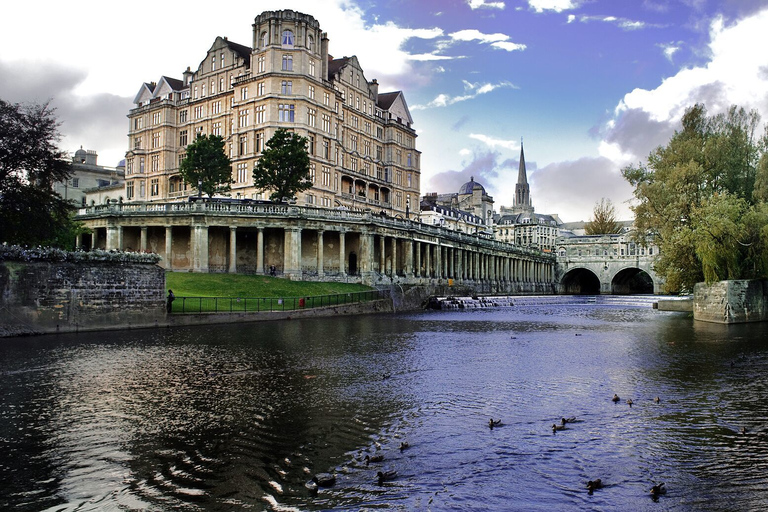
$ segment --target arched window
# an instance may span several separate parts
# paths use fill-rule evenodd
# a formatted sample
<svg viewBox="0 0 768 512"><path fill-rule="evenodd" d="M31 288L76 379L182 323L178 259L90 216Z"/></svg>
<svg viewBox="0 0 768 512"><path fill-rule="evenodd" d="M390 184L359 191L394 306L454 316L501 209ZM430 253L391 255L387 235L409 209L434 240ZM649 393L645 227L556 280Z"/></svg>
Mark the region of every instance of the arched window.
<svg viewBox="0 0 768 512"><path fill-rule="evenodd" d="M261 48L265 48L268 44L268 33L265 31L261 33L260 42L261 40Z"/></svg>
<svg viewBox="0 0 768 512"><path fill-rule="evenodd" d="M314 52L314 40L312 36L308 34L307 39L307 49L312 52L313 50Z"/></svg>
<svg viewBox="0 0 768 512"><path fill-rule="evenodd" d="M294 37L293 33L289 30L285 30L282 34L282 46L286 47L293 47L294 43Z"/></svg>

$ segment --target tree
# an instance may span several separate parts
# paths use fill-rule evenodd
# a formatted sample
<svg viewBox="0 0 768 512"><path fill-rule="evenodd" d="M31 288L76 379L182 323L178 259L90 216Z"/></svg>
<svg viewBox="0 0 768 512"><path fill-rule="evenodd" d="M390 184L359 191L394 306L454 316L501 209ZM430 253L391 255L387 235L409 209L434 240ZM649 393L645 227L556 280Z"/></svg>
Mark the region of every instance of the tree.
<svg viewBox="0 0 768 512"><path fill-rule="evenodd" d="M675 133L667 145L657 148L649 155L647 163L622 169L622 174L635 188L634 195L639 200L634 208L636 229L641 243L651 236L661 251L654 270L665 279L667 291L690 291L696 282L730 279L748 279L768 276L768 207L765 202L768 195L768 163L765 151L766 135L760 141L755 137L760 115L734 106L726 113L708 117L704 105L697 104L685 111L682 121L682 130Z"/></svg>
<svg viewBox="0 0 768 512"><path fill-rule="evenodd" d="M231 191L232 175L231 161L224 151L224 141L222 136L201 134L186 148L186 154L179 167L180 175L185 182L198 189L198 194L206 193L209 197L216 193L225 193Z"/></svg>
<svg viewBox="0 0 768 512"><path fill-rule="evenodd" d="M585 233L589 235L612 234L621 232L621 225L616 221L615 207L609 199L602 198L599 204L596 202L593 211L593 218L585 226Z"/></svg>
<svg viewBox="0 0 768 512"><path fill-rule="evenodd" d="M59 123L49 103L37 104L12 104L0 99L0 242L23 245L50 245L67 248L73 248L74 239L71 235L79 225L71 219L75 206L65 200L52 189L54 184L68 179L72 169L70 159L56 146L60 139Z"/></svg>
<svg viewBox="0 0 768 512"><path fill-rule="evenodd" d="M307 152L307 139L295 133L279 128L266 144L266 148L256 165L253 174L254 186L262 190L273 190L270 197L274 202L293 198L297 193L311 188L313 184L311 180L309 156Z"/></svg>

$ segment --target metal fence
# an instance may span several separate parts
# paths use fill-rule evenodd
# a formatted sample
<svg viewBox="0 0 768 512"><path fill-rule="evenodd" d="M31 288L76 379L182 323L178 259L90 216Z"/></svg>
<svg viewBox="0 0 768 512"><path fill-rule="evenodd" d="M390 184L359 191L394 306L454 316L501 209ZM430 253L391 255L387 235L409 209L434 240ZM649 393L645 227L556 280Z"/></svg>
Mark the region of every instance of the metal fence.
<svg viewBox="0 0 768 512"><path fill-rule="evenodd" d="M237 297L193 297L177 296L172 305L172 313L224 313L290 311L364 302L389 298L390 290L368 290L370 291L344 293L316 296L279 298Z"/></svg>

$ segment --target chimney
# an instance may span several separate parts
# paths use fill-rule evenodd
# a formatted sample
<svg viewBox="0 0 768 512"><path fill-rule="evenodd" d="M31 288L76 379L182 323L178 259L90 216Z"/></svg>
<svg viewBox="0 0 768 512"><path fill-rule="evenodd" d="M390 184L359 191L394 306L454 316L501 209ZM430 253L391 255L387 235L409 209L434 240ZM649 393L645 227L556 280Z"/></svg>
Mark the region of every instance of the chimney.
<svg viewBox="0 0 768 512"><path fill-rule="evenodd" d="M322 75L321 78L324 82L328 80L328 63L329 59L328 50L329 40L326 32L323 32L321 36L321 71Z"/></svg>
<svg viewBox="0 0 768 512"><path fill-rule="evenodd" d="M374 104L378 106L378 95L379 85L377 79L373 79L369 84L370 85L370 89L373 95Z"/></svg>

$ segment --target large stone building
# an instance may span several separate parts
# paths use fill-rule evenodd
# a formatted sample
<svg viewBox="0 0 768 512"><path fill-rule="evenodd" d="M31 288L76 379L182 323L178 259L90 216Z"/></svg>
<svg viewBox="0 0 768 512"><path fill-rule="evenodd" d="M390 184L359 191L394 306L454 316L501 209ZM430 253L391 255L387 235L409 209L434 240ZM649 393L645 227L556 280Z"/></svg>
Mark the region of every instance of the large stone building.
<svg viewBox="0 0 768 512"><path fill-rule="evenodd" d="M92 204L102 204L110 199L119 200L123 197L124 177L125 172L123 167L119 166L115 168L98 165L98 153L93 150L86 150L81 147L74 155L72 159L72 171L70 176L67 180L55 183L53 187L55 192L65 199L73 202L78 206L84 206Z"/></svg>
<svg viewBox="0 0 768 512"><path fill-rule="evenodd" d="M232 162L232 198L263 199L270 193L253 187L252 172L266 143L277 129L285 128L307 137L313 187L299 195L297 204L330 208L343 207L353 210L383 211L389 215L404 215L407 203L419 201L420 154L415 145L417 135L402 91L380 93L377 81L367 79L356 56L333 59L329 52L329 39L312 16L289 10L262 12L254 20L252 47L232 42L225 37L217 37L195 71L187 69L180 80L162 76L157 82L143 84L135 98L136 107L129 112L129 149L126 155L126 201L155 202L184 199L196 190L196 184L185 184L179 174L179 164L185 153L185 148L199 134L221 135Z"/></svg>

